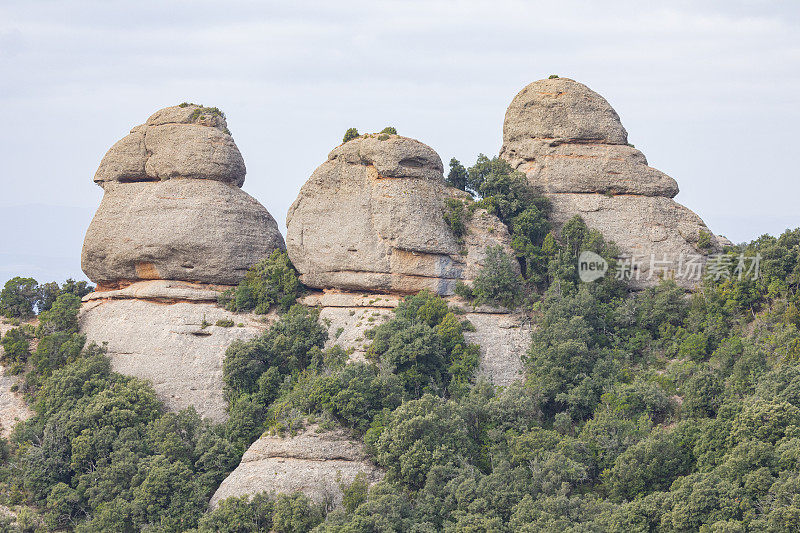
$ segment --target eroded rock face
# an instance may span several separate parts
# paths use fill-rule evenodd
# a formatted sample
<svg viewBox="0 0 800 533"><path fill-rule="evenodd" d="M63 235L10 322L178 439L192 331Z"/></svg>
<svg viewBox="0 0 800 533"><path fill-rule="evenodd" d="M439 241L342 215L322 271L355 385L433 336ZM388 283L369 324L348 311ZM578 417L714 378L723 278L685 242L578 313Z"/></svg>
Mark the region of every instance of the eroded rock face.
<svg viewBox="0 0 800 533"><path fill-rule="evenodd" d="M244 162L228 131L224 116L217 109L189 104L161 109L112 147L102 160L94 179L105 191L103 200L87 232L82 253L82 269L101 291L139 280L160 279L231 285L239 282L249 267L276 249L284 249L283 239L273 218L262 205L241 190L245 174Z"/></svg>
<svg viewBox="0 0 800 533"><path fill-rule="evenodd" d="M248 268L277 249L283 249L284 245L275 220L260 203L238 188L218 181L180 178L158 182L106 183L103 200L87 232L82 253L82 268L89 278L104 287L121 280L161 279L223 284L235 284L242 279Z"/></svg>
<svg viewBox="0 0 800 533"><path fill-rule="evenodd" d="M324 431L320 432L318 427L311 425L294 437L284 437L265 435L252 444L245 453L239 466L224 480L211 499L210 508L215 509L222 500L230 497L256 494L261 492L290 493L300 491L318 503L325 503L334 508L342 502L342 493L338 484L351 484L358 473L364 473L369 483L376 483L382 476L380 470L368 460L360 442L352 439L342 430Z"/></svg>
<svg viewBox="0 0 800 533"><path fill-rule="evenodd" d="M580 214L589 226L599 230L607 240L615 241L624 255L638 257L638 272L631 282L635 288L657 283L660 276L675 277L677 282L690 289L698 280L681 277L678 265L689 258L694 262L697 257L720 248L717 239L698 216L672 199L679 191L675 180L648 165L644 155L627 142L627 133L617 114L605 99L584 85L567 78L537 80L525 87L513 100L506 113L501 154L516 169L525 173L530 183L551 198L553 205L553 220L558 228L575 215ZM659 269L658 276L654 275L654 264L662 265L665 258L673 266ZM701 236L708 233L710 245L700 249Z"/></svg>
<svg viewBox="0 0 800 533"><path fill-rule="evenodd" d="M412 293L427 289L439 294L452 294L456 281L474 279L489 245L501 245L510 252L508 232L504 225L484 211L477 211L468 228L466 242L462 247L443 219L443 209L446 198L465 194L445 186L440 158L431 148L415 140L394 135L360 137L335 148L302 188L287 215L287 250L304 283L311 287L403 293Z"/></svg>
<svg viewBox="0 0 800 533"><path fill-rule="evenodd" d="M11 389L20 385L22 381L20 376L6 375L4 366L0 364L0 435L4 438L8 438L18 422L26 420L34 414L25 401L21 393ZM0 338L9 331L17 326L5 323L0 317ZM3 355L4 348L0 345L0 359Z"/></svg>
<svg viewBox="0 0 800 533"><path fill-rule="evenodd" d="M222 376L222 366L226 349L233 341L251 339L264 331L268 324L255 315L235 315L216 306L218 294L241 281L249 268L275 250L286 248L274 219L261 204L241 190L246 167L227 129L225 118L218 110L191 104L161 109L108 151L93 179L105 190L103 200L86 234L82 254L82 269L97 286L96 292L86 296L79 315L81 332L98 344L106 342L114 371L151 381L158 395L172 411L194 406L200 414L220 422L226 418Z"/></svg>
<svg viewBox="0 0 800 533"><path fill-rule="evenodd" d="M108 354L114 371L151 381L156 392L168 409L175 411L192 406L201 414L219 423L226 419L226 402L223 395L222 367L226 349L235 340L248 340L261 334L275 317L231 313L216 305L217 291L212 287L179 282L152 281L137 283L117 291L96 292L86 296L79 315L80 330L90 342L107 343Z"/></svg>
<svg viewBox="0 0 800 533"><path fill-rule="evenodd" d="M113 145L104 157L93 180L102 186L108 182L158 181L174 178L188 178L217 180L241 187L244 182L246 170L243 159L228 130L224 116L218 110L190 104L183 106L174 106L157 111L142 125L134 127L128 135Z"/></svg>

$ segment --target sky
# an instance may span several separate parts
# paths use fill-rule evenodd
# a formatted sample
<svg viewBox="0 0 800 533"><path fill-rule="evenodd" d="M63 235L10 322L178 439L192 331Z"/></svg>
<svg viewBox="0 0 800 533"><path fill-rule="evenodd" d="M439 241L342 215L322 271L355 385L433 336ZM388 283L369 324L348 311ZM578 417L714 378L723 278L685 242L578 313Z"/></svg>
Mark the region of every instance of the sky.
<svg viewBox="0 0 800 533"><path fill-rule="evenodd" d="M603 95L618 112L633 144L645 153L650 164L676 179L682 191L676 199L699 214L713 231L738 242L800 226L796 127L800 119L800 2L743 1L470 1L407 0L397 1L138 1L134 2L2 0L0 10L0 158L0 283L16 275L34 276L40 282L84 277L79 266L83 236L103 194L91 179L107 148L159 108L187 101L221 108L248 168L244 190L264 204L285 232L285 214L302 185L350 126L369 133L390 126L433 147L446 163L453 156L470 165L479 153L496 155L501 145L503 113L515 94L530 82L554 74L578 80Z"/></svg>

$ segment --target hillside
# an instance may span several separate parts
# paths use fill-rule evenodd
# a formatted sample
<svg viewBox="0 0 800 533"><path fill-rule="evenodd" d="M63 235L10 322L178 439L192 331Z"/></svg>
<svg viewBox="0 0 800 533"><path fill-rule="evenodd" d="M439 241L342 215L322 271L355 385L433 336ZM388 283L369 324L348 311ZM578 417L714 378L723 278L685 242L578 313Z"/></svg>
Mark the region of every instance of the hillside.
<svg viewBox="0 0 800 533"><path fill-rule="evenodd" d="M676 202L677 181L647 164L607 100L577 81L555 76L526 85L507 108L501 153L466 166L453 158L446 167L435 150L390 128L372 134L349 130L303 185L288 212L285 242L271 214L244 190L246 166L221 110L188 103L159 110L109 149L93 178L105 194L85 237L81 264L91 282L39 283L32 278L14 277L1 290L0 417L3 428L0 502L5 530L42 531L419 532L800 531L800 228L737 245L713 233L698 215Z"/></svg>

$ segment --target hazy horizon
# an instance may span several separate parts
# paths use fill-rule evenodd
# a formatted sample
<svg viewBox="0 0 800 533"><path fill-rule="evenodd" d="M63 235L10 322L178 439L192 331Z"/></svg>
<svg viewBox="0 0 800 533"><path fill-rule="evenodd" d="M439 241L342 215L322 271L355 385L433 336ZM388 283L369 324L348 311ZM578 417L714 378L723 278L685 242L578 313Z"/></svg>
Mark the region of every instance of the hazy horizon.
<svg viewBox="0 0 800 533"><path fill-rule="evenodd" d="M576 79L603 95L619 113L632 143L646 155L650 164L676 179L682 191L675 199L696 212L714 232L739 242L800 225L800 213L795 205L800 189L794 168L793 123L800 119L800 7L773 2L673 2L666 9L641 2L495 2L421 2L277 3L143 2L128 6L98 2L5 2L0 8L0 95L7 124L0 135L4 167L0 184L0 283L15 275L33 276L42 282L82 276L79 265L83 236L103 194L91 179L107 148L158 109L187 100L221 108L249 170L243 189L264 204L285 232L285 214L301 186L351 126L370 133L388 125L435 148L445 163L453 156L470 165L479 153L496 156L502 140L502 121L507 104L526 83L555 74Z"/></svg>

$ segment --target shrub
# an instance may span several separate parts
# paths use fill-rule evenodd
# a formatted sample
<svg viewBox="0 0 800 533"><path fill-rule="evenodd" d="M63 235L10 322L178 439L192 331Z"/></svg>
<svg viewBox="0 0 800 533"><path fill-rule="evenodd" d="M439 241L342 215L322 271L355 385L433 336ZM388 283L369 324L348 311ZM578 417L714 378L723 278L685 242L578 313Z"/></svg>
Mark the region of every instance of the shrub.
<svg viewBox="0 0 800 533"><path fill-rule="evenodd" d="M713 245L711 233L703 230L700 230L698 239L697 244L697 248L702 251L710 251L713 247Z"/></svg>
<svg viewBox="0 0 800 533"><path fill-rule="evenodd" d="M462 394L470 382L477 366L478 347L467 343L463 336L463 326L442 299L427 291L422 291L418 295L405 298L395 311L395 317L367 332L367 336L373 340L367 352L367 357L383 366L400 377L407 395L416 398L427 392L438 394L448 393L455 395Z"/></svg>
<svg viewBox="0 0 800 533"><path fill-rule="evenodd" d="M383 134L393 135L397 135L397 131L394 127L390 126L385 127L380 133Z"/></svg>
<svg viewBox="0 0 800 533"><path fill-rule="evenodd" d="M555 74L551 74L549 77L549 79L558 79L559 77L559 76Z"/></svg>
<svg viewBox="0 0 800 533"><path fill-rule="evenodd" d="M258 314L266 314L273 306L277 306L280 311L286 311L293 305L302 292L302 288L298 275L285 251L275 250L272 254L255 265L248 271L244 279L236 288L225 291L218 298L218 303L232 312L253 311Z"/></svg>
<svg viewBox="0 0 800 533"><path fill-rule="evenodd" d="M470 210L466 208L464 201L454 198L449 198L445 200L445 208L443 214L444 219L448 226L459 243L463 243L463 238L466 233L466 223L471 216Z"/></svg>
<svg viewBox="0 0 800 533"><path fill-rule="evenodd" d="M215 325L219 327L223 327L228 328L234 327L235 324L233 320L229 319L220 319L216 321Z"/></svg>
<svg viewBox="0 0 800 533"><path fill-rule="evenodd" d="M450 169L446 178L446 182L450 185L460 190L466 190L468 181L468 173L464 166L456 159L452 158L449 164Z"/></svg>
<svg viewBox="0 0 800 533"><path fill-rule="evenodd" d="M341 142L345 143L349 141L357 138L360 136L356 128L349 128L345 133L343 137L343 141Z"/></svg>
<svg viewBox="0 0 800 533"><path fill-rule="evenodd" d="M476 305L485 303L512 308L521 301L523 294L523 284L520 276L515 269L512 261L500 246L491 246L486 249L486 256L483 264L472 286L472 292L475 297Z"/></svg>
<svg viewBox="0 0 800 533"><path fill-rule="evenodd" d="M30 356L30 345L29 340L21 328L16 328L8 331L2 338L0 342L3 348L3 353L2 360L4 364L11 365L11 373L15 374L20 372Z"/></svg>
<svg viewBox="0 0 800 533"><path fill-rule="evenodd" d="M227 350L223 364L223 376L226 396L232 404L241 394L255 394L260 391L274 396L263 399L264 405L270 403L278 391L265 389L261 386L269 370L275 368L272 372L282 376L299 372L306 368L327 339L327 331L317 322L318 312L299 305L295 305L260 337L246 342L238 341L231 344Z"/></svg>

